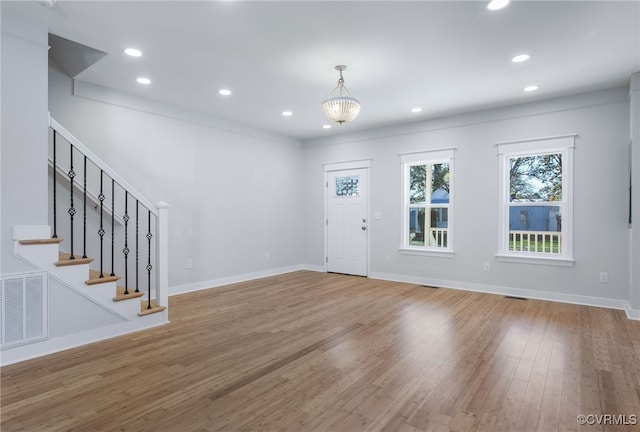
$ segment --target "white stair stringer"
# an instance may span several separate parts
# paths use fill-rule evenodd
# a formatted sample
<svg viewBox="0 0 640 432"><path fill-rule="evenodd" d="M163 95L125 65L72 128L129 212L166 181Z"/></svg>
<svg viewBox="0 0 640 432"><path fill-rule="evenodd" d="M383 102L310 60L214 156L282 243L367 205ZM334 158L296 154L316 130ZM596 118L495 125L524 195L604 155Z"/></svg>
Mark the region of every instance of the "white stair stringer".
<svg viewBox="0 0 640 432"><path fill-rule="evenodd" d="M120 321L127 322L132 321L133 314L124 314L119 311L115 310L111 305L105 302L100 301L93 296L89 295L88 291L84 289L79 289L78 285L69 284L63 279L57 276L55 273L49 272L50 277L74 292L78 295L84 298L102 309L119 318ZM138 302L126 302L128 303L132 303L139 308Z"/></svg>
<svg viewBox="0 0 640 432"><path fill-rule="evenodd" d="M116 282L105 282L103 283L88 285L83 283L84 287L82 290L86 295L100 303L109 305L110 308L126 317L130 320L139 318L137 314L140 312L140 298L132 298L132 299L115 302L113 299L116 292Z"/></svg>
<svg viewBox="0 0 640 432"><path fill-rule="evenodd" d="M77 332L72 332L27 344L3 349L0 358L0 367L64 350L139 331L146 330L168 323L168 313L166 309L160 312L140 317L141 297L114 302L117 283L113 281L89 285L85 283L89 278L89 264L65 266L56 266L55 262L59 259L58 244L20 244L20 240L37 240L49 238L49 227L17 227L14 231L14 249L16 257L36 268L47 271L49 279L63 286L80 299L105 313L105 315L113 317L111 323L87 328L84 322L78 323Z"/></svg>
<svg viewBox="0 0 640 432"><path fill-rule="evenodd" d="M90 285L85 284L89 277L89 264L57 266L51 260L52 255L57 262L58 252L58 245L22 245L16 241L17 255L39 268L48 272L53 277L77 293L106 309L129 321L140 319L137 314L140 310L140 300L135 298L118 302L112 301L116 293L116 282L108 282ZM48 263L44 260L49 259Z"/></svg>

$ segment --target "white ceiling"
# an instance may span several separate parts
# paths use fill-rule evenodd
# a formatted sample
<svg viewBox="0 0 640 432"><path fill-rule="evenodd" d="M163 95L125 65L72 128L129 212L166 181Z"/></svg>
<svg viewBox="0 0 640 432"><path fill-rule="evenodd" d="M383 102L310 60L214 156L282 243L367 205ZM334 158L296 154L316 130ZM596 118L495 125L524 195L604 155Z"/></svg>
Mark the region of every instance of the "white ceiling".
<svg viewBox="0 0 640 432"><path fill-rule="evenodd" d="M493 107L628 84L631 74L640 70L640 1L513 1L504 10L488 12L485 1L171 1L58 1L51 9L36 2L2 2L2 8L48 23L49 32L109 54L79 75L76 79L165 102L296 138L307 139ZM338 76L333 66L346 63L345 85L362 104L360 116L351 123L325 130L321 126L327 124L319 105L335 86ZM522 64L510 63L512 55L528 52L532 59ZM141 58L127 57L122 50L132 46L144 52ZM134 81L139 76L150 77L152 84L144 87ZM529 84L538 84L539 91L527 94L521 90ZM230 88L234 93L226 98L217 94L220 88ZM283 110L294 111L288 119L281 115ZM420 106L422 113L411 113L411 108Z"/></svg>

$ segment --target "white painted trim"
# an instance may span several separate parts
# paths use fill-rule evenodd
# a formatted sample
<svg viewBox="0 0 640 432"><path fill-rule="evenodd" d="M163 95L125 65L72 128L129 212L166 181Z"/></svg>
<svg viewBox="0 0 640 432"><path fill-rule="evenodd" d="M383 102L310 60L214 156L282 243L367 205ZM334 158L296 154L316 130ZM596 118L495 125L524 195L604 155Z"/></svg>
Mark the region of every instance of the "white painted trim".
<svg viewBox="0 0 640 432"><path fill-rule="evenodd" d="M513 144L527 143L532 142L551 140L561 139L568 138L572 138L574 139L579 135L575 133L573 134L567 134L537 138L532 138L516 140L499 142L495 144L497 146Z"/></svg>
<svg viewBox="0 0 640 432"><path fill-rule="evenodd" d="M368 276L373 279L385 280L437 287L492 294L513 296L541 300L614 309L626 311L628 316L640 311L635 311L629 308L627 300L610 299L597 297L577 295L525 289L483 284L436 279L424 277L382 273L372 273Z"/></svg>
<svg viewBox="0 0 640 432"><path fill-rule="evenodd" d="M325 272L324 268L320 266L302 265L296 265L294 266L282 267L250 273L224 277L210 280L175 286L169 288L169 296L178 295L238 283L289 273L302 270Z"/></svg>
<svg viewBox="0 0 640 432"><path fill-rule="evenodd" d="M437 149L404 153L399 153L400 161L403 164L414 164L421 163L436 164L442 162L449 163L449 161L455 159L455 154L456 148L445 148L443 149Z"/></svg>
<svg viewBox="0 0 640 432"><path fill-rule="evenodd" d="M412 255L433 257L442 258L455 258L455 252L451 250L424 249L400 248L398 250L400 254L407 255Z"/></svg>
<svg viewBox="0 0 640 432"><path fill-rule="evenodd" d="M451 152L452 156L450 156L451 158L455 157L453 155L457 149L456 147L446 147L444 148L439 148L427 150L405 152L397 153L401 157L407 157L409 158L414 155L419 155L443 152ZM431 160L431 157L427 158Z"/></svg>
<svg viewBox="0 0 640 432"><path fill-rule="evenodd" d="M168 281L169 263L168 239L169 227L168 215L169 211L169 204L165 202L159 202L154 205L158 208L158 215L156 219L156 230L157 234L156 245L157 249L156 262L157 269L156 270L156 299L158 305L168 307L168 289L169 285Z"/></svg>
<svg viewBox="0 0 640 432"><path fill-rule="evenodd" d="M371 189L371 165L372 159L364 159L358 160L323 164L324 170L323 180L325 184L323 201L324 205L324 260L324 272L328 272L328 248L329 242L328 235L329 187L328 181L330 172L359 169L366 169L367 188L366 193L366 210L367 228L367 264L366 275L368 276L371 265L371 237L370 222L372 218L370 205Z"/></svg>
<svg viewBox="0 0 640 432"><path fill-rule="evenodd" d="M50 354L86 345L92 343L148 329L168 323L162 313L158 313L142 317L136 321L129 321L95 329L58 338L53 338L40 342L8 349L2 351L2 355L0 361L0 366L5 366Z"/></svg>
<svg viewBox="0 0 640 432"><path fill-rule="evenodd" d="M571 135L539 138L496 144L499 170L498 187L498 252L496 256L503 262L517 262L531 264L542 264L572 266L574 261L573 241L574 225L574 163L575 141L577 135ZM545 154L549 153L562 153L563 163L562 189L563 197L562 201L554 204L544 203L548 205L557 205L562 207L563 212L562 235L562 252L555 259L544 256L534 258L525 254L508 251L509 235L509 212L510 208L509 193L509 172L507 164L510 157L524 155ZM535 202L536 207L544 204Z"/></svg>
<svg viewBox="0 0 640 432"><path fill-rule="evenodd" d="M627 307L625 311L628 319L633 320L639 320L640 322L640 310L636 309L632 309L630 304L627 301Z"/></svg>
<svg viewBox="0 0 640 432"><path fill-rule="evenodd" d="M13 241L26 240L35 240L46 239L51 238L51 227L48 225L30 225L26 226L14 226Z"/></svg>
<svg viewBox="0 0 640 432"><path fill-rule="evenodd" d="M544 265L552 266L571 267L575 264L575 259L550 257L545 256L528 256L520 255L522 256L510 255L496 254L495 257L498 262L519 263L523 264Z"/></svg>
<svg viewBox="0 0 640 432"><path fill-rule="evenodd" d="M372 159L363 159L359 160L343 161L337 162L323 163L324 172L326 173L330 171L337 171L353 169L370 168L371 166Z"/></svg>
<svg viewBox="0 0 640 432"><path fill-rule="evenodd" d="M399 253L428 256L444 256L431 253L450 254L450 258L454 256L455 234L455 179L456 175L455 160L456 148L446 148L399 154L401 173L401 216L399 247ZM448 163L450 168L449 189L449 204L418 203L410 205L410 167L420 164L427 164L432 165L439 163ZM422 207L426 209L435 207L448 208L448 224L447 229L448 247L438 249L427 246L410 246L408 236L410 229L409 215L411 207ZM429 180L431 174L427 174Z"/></svg>
<svg viewBox="0 0 640 432"><path fill-rule="evenodd" d="M141 194L114 171L103 161L62 126L54 119L50 116L49 121L50 127L54 129L62 137L71 144L90 160L108 176L126 190L145 207L157 216L158 212L157 208Z"/></svg>

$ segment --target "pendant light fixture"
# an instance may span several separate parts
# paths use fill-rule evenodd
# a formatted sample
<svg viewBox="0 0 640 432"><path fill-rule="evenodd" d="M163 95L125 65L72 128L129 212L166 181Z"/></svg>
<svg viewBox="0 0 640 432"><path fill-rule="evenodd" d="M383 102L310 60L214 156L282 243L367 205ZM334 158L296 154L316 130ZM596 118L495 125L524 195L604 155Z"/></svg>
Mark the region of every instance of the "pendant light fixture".
<svg viewBox="0 0 640 432"><path fill-rule="evenodd" d="M325 115L328 119L341 124L351 121L356 118L360 110L360 102L355 98L351 94L345 86L342 72L348 67L344 65L338 65L334 67L339 72L340 76L337 87L332 91L328 98L322 102L322 108Z"/></svg>

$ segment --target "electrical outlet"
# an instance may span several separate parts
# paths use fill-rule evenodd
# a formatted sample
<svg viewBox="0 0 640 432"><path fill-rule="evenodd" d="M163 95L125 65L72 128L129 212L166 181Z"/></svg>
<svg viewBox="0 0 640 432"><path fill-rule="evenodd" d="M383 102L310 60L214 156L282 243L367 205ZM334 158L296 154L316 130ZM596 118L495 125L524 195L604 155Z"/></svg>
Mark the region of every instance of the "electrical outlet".
<svg viewBox="0 0 640 432"><path fill-rule="evenodd" d="M600 284L601 283L607 283L609 282L608 277L608 273L606 272L600 272L599 277Z"/></svg>
<svg viewBox="0 0 640 432"><path fill-rule="evenodd" d="M483 271L485 272L489 272L491 271L490 264L491 263L484 263L483 266Z"/></svg>
<svg viewBox="0 0 640 432"><path fill-rule="evenodd" d="M388 253L386 256L385 254L385 262L387 263L391 263L392 259L391 261L391 257Z"/></svg>
<svg viewBox="0 0 640 432"><path fill-rule="evenodd" d="M192 259L187 259L186 262L186 267L187 269L191 269L193 268L193 264Z"/></svg>

